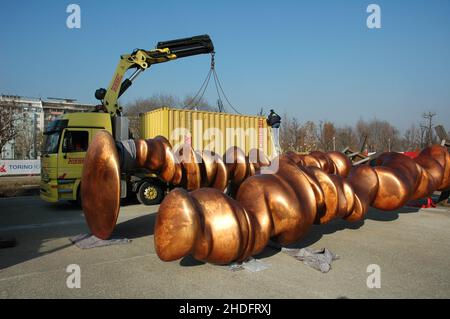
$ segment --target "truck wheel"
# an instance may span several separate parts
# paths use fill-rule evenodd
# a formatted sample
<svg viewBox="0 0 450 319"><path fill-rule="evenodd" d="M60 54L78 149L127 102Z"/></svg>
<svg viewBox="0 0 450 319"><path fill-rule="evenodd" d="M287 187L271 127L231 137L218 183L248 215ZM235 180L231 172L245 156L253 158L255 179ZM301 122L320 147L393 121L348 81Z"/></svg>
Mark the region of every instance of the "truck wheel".
<svg viewBox="0 0 450 319"><path fill-rule="evenodd" d="M82 202L81 197L80 186L79 186L77 191L77 195L76 200L69 200L69 204L70 203L73 205L80 207L82 207Z"/></svg>
<svg viewBox="0 0 450 319"><path fill-rule="evenodd" d="M78 188L77 193L77 197L76 202L79 207L82 207L81 189L81 184Z"/></svg>
<svg viewBox="0 0 450 319"><path fill-rule="evenodd" d="M137 193L137 197L140 203L147 206L160 204L164 196L164 193L162 187L154 183L148 182L144 182L140 185L139 190Z"/></svg>

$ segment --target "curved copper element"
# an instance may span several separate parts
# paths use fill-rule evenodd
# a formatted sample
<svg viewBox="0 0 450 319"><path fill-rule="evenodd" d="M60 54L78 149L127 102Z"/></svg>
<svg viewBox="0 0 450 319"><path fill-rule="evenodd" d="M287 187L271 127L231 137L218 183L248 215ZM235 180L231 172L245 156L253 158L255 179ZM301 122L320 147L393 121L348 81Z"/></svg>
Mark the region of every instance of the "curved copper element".
<svg viewBox="0 0 450 319"><path fill-rule="evenodd" d="M155 140L161 142L164 149L162 153L164 154L164 158L162 166L158 175L161 179L167 183L171 183L174 178L176 173L176 166L175 157L172 151L171 150L171 145L169 141L164 137L160 136L156 136Z"/></svg>
<svg viewBox="0 0 450 319"><path fill-rule="evenodd" d="M243 260L262 251L271 238L284 246L297 241L307 233L313 223L324 224L336 218L355 221L363 219L370 206L383 210L394 210L404 205L408 200L428 196L435 190L444 190L450 188L450 156L447 150L439 145L426 148L413 160L398 153L385 153L378 158L375 167L367 166L353 167L345 155L337 152L315 152L305 155L289 152L279 158L279 170L274 174L258 174L261 168L271 163L259 150L251 150L247 156L237 147L230 148L223 158L212 152L194 152L190 147L173 152L169 142L163 136L147 140L135 140L136 157L128 161L126 167L133 164L138 168L145 168L159 175L161 179L174 185L182 185L188 190L176 189L169 194L160 206L155 227L155 245L158 256L164 260L175 260L189 254L200 260L220 264ZM118 217L120 200L120 158L114 141L108 132L102 131L93 138L86 155L81 186L81 192L86 220L93 234L104 240L111 235ZM222 193L230 182L235 200Z"/></svg>
<svg viewBox="0 0 450 319"><path fill-rule="evenodd" d="M194 190L200 188L201 184L201 170L199 165L200 161L199 154L195 152L192 148L189 148L186 153L184 148L180 148L178 154L179 158L181 158L182 170L182 175L181 186L188 190Z"/></svg>
<svg viewBox="0 0 450 319"><path fill-rule="evenodd" d="M229 174L229 178L234 184L239 185L245 180L245 178L251 175L251 170L245 154L240 148L236 147L232 147L227 150L224 156L225 161Z"/></svg>
<svg viewBox="0 0 450 319"><path fill-rule="evenodd" d="M252 149L247 157L240 148L234 147L230 148L223 157L211 151L196 152L189 146L185 145L173 152L170 142L164 137L158 136L152 139L134 141L136 153L130 165L136 168L144 168L156 174L165 182L174 186L180 186L190 191L205 187L211 187L223 192L231 181L232 193L236 192L240 184L247 178L255 174L261 167L270 165L270 161L260 150ZM91 232L99 238L105 239L110 236L116 223L120 205L120 169L121 165L116 145L110 133L101 130L93 139L88 149L85 161L81 186L83 201L83 209ZM228 162L225 161L229 155Z"/></svg>
<svg viewBox="0 0 450 319"><path fill-rule="evenodd" d="M101 239L105 239L109 238L116 224L120 207L120 171L119 158L115 144L111 134L106 131L99 131L91 143L85 156L82 177L81 190L82 206L87 223L92 233Z"/></svg>
<svg viewBox="0 0 450 319"><path fill-rule="evenodd" d="M249 152L247 159L249 162L253 164L256 170L259 170L260 168L269 166L271 163L269 158L268 157L262 150L253 148Z"/></svg>
<svg viewBox="0 0 450 319"><path fill-rule="evenodd" d="M216 190L208 188L197 190L191 193L178 189L170 193L163 202L158 212L155 228L155 243L156 251L161 259L167 261L175 260L189 254L202 261L220 264L243 260L262 251L271 238L284 246L297 241L308 232L313 223L323 224L337 218L343 218L349 221L357 221L363 219L370 206L385 210L395 210L402 206L409 200L418 196L427 196L437 189L444 189L450 187L450 156L447 150L439 145L424 149L417 158L413 160L401 154L393 153L385 153L378 159L375 167L367 166L352 167L348 159L342 154L335 152L324 153L316 152L306 155L302 155L290 152L279 158L279 170L273 175L256 175L246 178L248 166L231 165L235 180L241 183L235 200Z"/></svg>

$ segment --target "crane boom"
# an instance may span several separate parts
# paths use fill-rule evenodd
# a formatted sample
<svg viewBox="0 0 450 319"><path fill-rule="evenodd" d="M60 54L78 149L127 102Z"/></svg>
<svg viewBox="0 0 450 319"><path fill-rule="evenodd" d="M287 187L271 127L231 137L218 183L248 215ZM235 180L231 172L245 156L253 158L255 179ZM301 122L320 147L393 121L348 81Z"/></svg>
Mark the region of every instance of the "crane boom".
<svg viewBox="0 0 450 319"><path fill-rule="evenodd" d="M102 110L113 116L120 115L123 109L118 104L118 99L132 84L134 79L142 72L149 68L151 65L170 61L181 58L202 54L213 53L214 49L213 43L208 35L201 35L193 37L161 42L158 42L156 48L152 50L137 49L130 54L122 55L112 79L111 80L107 90L103 88L96 90L95 97L102 102ZM136 69L129 78L123 80L124 75L130 69Z"/></svg>

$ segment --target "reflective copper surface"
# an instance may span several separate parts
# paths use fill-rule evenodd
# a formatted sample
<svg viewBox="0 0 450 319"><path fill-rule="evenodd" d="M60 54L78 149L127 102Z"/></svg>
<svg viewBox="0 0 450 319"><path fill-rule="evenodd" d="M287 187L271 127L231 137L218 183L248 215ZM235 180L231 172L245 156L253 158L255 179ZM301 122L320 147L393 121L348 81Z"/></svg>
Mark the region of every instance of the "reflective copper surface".
<svg viewBox="0 0 450 319"><path fill-rule="evenodd" d="M278 171L272 175L259 175L249 176L241 182L235 201L217 190L207 188L184 194L197 204L187 208L195 211L201 223L197 238L190 253L197 259L218 264L226 264L232 261L241 261L262 251L271 238L284 246L295 242L305 235L313 223L322 224L339 217L353 222L363 219L370 206L385 210L395 210L417 195L427 196L437 189L449 186L449 165L450 157L446 149L439 146L434 146L424 150L417 159L413 160L403 155L395 153L384 153L376 162L376 167L362 166L353 167L345 156L336 152L324 153L316 152L306 155L302 155L290 152L280 158ZM164 206L158 213L160 218L176 233L177 216L186 214L184 208L174 203L170 211ZM157 252L163 250L160 243L166 241L160 232L155 232L155 245ZM177 260L181 254L177 251L169 256L165 253L162 260ZM236 173L236 164L228 165L230 171ZM184 240L171 237L173 245ZM236 176L246 176L241 170ZM168 197L163 202L176 200Z"/></svg>
<svg viewBox="0 0 450 319"><path fill-rule="evenodd" d="M161 259L167 261L175 260L190 254L196 259L217 264L225 264L235 261L242 261L262 251L270 239L286 246L301 239L314 223L323 224L337 218L353 222L363 219L370 206L383 210L396 210L412 199L428 196L436 190L448 189L450 185L450 156L446 148L438 145L426 148L414 159L392 152L381 154L373 166L363 165L354 167L344 154L337 152L312 152L306 155L289 152L278 158L278 169L272 174L261 174L260 169L272 163L258 150L252 150L247 154L237 147L230 148L222 158L213 152L196 152L187 146L174 152L169 142L163 136L148 140L136 140L136 166L150 170L172 185L182 185L184 189L177 188L169 193L160 206L155 226L154 241L156 252ZM88 150L85 160L82 182L83 209L91 232L101 238L108 238L113 231L119 210L120 184L119 158L115 143L109 133L103 131L96 135ZM223 193L227 186L235 199Z"/></svg>
<svg viewBox="0 0 450 319"><path fill-rule="evenodd" d="M201 222L193 199L185 189L177 188L168 194L165 201L160 205L159 212L156 219L155 228L155 236L160 239L156 248L156 252L161 259L166 261L174 259L178 259L193 252L193 248L202 229L200 225Z"/></svg>
<svg viewBox="0 0 450 319"><path fill-rule="evenodd" d="M94 137L88 148L84 161L82 176L81 189L82 206L87 223L92 233L102 239L106 239L110 237L117 221L120 207L120 174L119 159L115 143L110 133L106 131L100 131Z"/></svg>
<svg viewBox="0 0 450 319"><path fill-rule="evenodd" d="M223 192L231 182L230 188L236 193L240 185L246 178L255 174L261 167L270 165L269 158L259 150L252 149L247 157L240 148L232 147L227 151L223 158L212 151L195 152L190 146L184 145L174 151L169 141L164 136L158 136L152 139L142 140L134 140L136 151L134 162L135 168L143 168L158 175L163 181L174 186L180 186L187 190L192 191L204 187L211 187ZM89 148L85 161L82 181L83 209L91 232L98 237L104 239L110 236L116 223L120 205L120 163L116 145L110 133L103 131L94 138Z"/></svg>

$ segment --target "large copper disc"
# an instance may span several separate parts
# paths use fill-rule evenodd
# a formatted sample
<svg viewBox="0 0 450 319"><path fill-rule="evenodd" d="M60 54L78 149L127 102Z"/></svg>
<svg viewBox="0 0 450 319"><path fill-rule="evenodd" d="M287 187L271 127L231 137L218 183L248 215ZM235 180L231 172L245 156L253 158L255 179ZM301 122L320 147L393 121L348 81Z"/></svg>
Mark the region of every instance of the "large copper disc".
<svg viewBox="0 0 450 319"><path fill-rule="evenodd" d="M325 172L320 169L316 167L309 167L309 170L318 181L324 195L324 205L322 209L317 212L316 216L315 224L324 224L329 222L338 216L339 204L339 199L340 195L336 185L333 181L330 175L326 174Z"/></svg>
<svg viewBox="0 0 450 319"><path fill-rule="evenodd" d="M216 175L214 179L214 181L211 187L215 188L223 192L227 186L228 184L228 173L227 168L224 162L223 161L221 156L215 153L214 156L214 160L216 164Z"/></svg>
<svg viewBox="0 0 450 319"><path fill-rule="evenodd" d="M340 152L334 151L332 151L325 154L329 159L334 164L336 171L335 173L343 177L347 177L352 167L352 165L349 158L344 154Z"/></svg>
<svg viewBox="0 0 450 319"><path fill-rule="evenodd" d="M109 132L102 130L97 133L94 137L88 148L84 161L81 185L82 206L85 217L92 234L101 239L108 239L112 233L117 221L120 207L120 168L118 152L113 138Z"/></svg>
<svg viewBox="0 0 450 319"><path fill-rule="evenodd" d="M236 146L233 146L228 149L224 155L224 161L226 165L229 175L230 181L239 186L245 179L248 175L248 170L246 158L244 151L240 148Z"/></svg>
<svg viewBox="0 0 450 319"><path fill-rule="evenodd" d="M215 160L215 154L214 152L207 150L202 151L204 152L199 153L199 155L202 160L200 164L199 165L201 172L201 187L209 187L213 184L215 176L216 176L217 172L217 164Z"/></svg>
<svg viewBox="0 0 450 319"><path fill-rule="evenodd" d="M191 253L198 235L201 230L201 223L198 209L192 198L186 190L180 188L176 188L170 192L160 206L157 215L155 224L154 243L156 252L161 259L165 261L173 261Z"/></svg>
<svg viewBox="0 0 450 319"><path fill-rule="evenodd" d="M240 187L237 194L236 199L239 204L244 207L250 219L254 242L253 243L253 249L251 255L258 254L263 250L270 238L272 230L274 226L270 211L270 204L268 200L267 188L278 179L273 175L265 174L267 175L255 175L245 180Z"/></svg>
<svg viewBox="0 0 450 319"><path fill-rule="evenodd" d="M175 173L176 168L175 167L175 159L174 155L172 151L172 147L169 141L163 136L156 136L154 139L162 143L165 158L164 161L162 168L158 175L163 180L167 183L171 182L173 180Z"/></svg>
<svg viewBox="0 0 450 319"><path fill-rule="evenodd" d="M285 160L281 159L278 172L275 176L280 176L280 193L277 193L277 187L269 185L268 194L267 198L271 207L275 208L272 217L274 228L275 239L279 244L287 245L296 242L308 232L314 221L317 213L315 193L305 173L298 168L297 165L290 160Z"/></svg>
<svg viewBox="0 0 450 319"><path fill-rule="evenodd" d="M305 164L305 166L315 167L321 169L322 169L321 162L315 157L311 155L303 155L302 159Z"/></svg>
<svg viewBox="0 0 450 319"><path fill-rule="evenodd" d="M351 169L350 174L347 181L353 189L354 195L354 205L353 209L344 219L351 222L354 222L362 220L367 212L371 203L372 203L375 198L378 191L379 185L378 175L372 167L364 165L360 165Z"/></svg>
<svg viewBox="0 0 450 319"><path fill-rule="evenodd" d="M305 166L305 164L303 160L302 156L297 153L292 151L289 151L284 154L284 155L292 160L299 166Z"/></svg>
<svg viewBox="0 0 450 319"><path fill-rule="evenodd" d="M320 163L322 170L329 174L332 173L331 170L332 167L331 166L329 158L325 155L325 153L318 151L312 151L314 152L310 152L309 156L310 155L316 158Z"/></svg>
<svg viewBox="0 0 450 319"><path fill-rule="evenodd" d="M244 218L239 218L238 214L242 214L242 209L235 202L235 201L218 190L211 188L201 188L190 193L196 204L196 208L200 213L202 221L203 232L199 233L203 238L198 238L204 244L195 246L194 257L199 260L207 261L216 264L227 264L237 259L240 255L248 242L248 230L241 227L239 221L244 222L245 227L247 222Z"/></svg>
<svg viewBox="0 0 450 319"><path fill-rule="evenodd" d="M378 177L379 185L378 191L376 196L373 202L372 201L372 206L378 209L388 211L396 210L405 205L409 197L409 186L408 181L404 176L400 174L394 169L389 167L378 166L374 168L374 169Z"/></svg>
<svg viewBox="0 0 450 319"><path fill-rule="evenodd" d="M304 175L308 180L313 190L315 196L316 206L317 212L323 211L325 203L325 196L323 191L318 180L315 176L311 169L305 166L298 166L300 170L304 173Z"/></svg>
<svg viewBox="0 0 450 319"><path fill-rule="evenodd" d="M428 155L435 159L441 166L443 170L443 177L441 182L439 186L438 185L438 190L444 190L450 187L450 157L448 153L447 149L440 145L434 145L423 149L419 156L424 155Z"/></svg>

